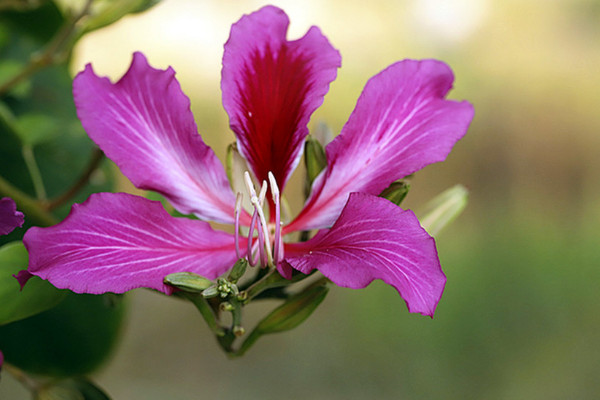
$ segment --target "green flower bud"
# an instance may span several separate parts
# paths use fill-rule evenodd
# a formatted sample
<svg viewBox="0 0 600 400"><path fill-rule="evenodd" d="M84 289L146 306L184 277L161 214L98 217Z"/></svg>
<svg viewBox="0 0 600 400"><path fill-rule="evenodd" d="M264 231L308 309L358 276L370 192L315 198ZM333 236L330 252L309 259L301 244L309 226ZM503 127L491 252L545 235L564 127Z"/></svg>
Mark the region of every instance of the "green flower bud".
<svg viewBox="0 0 600 400"><path fill-rule="evenodd" d="M468 201L468 191L463 185L456 185L437 196L426 205L424 211L419 213L419 219L423 227L430 235L435 236L444 228L452 222L464 209Z"/></svg>
<svg viewBox="0 0 600 400"><path fill-rule="evenodd" d="M240 258L234 265L228 275L228 281L235 283L243 276L246 270L248 263L248 261L244 258Z"/></svg>
<svg viewBox="0 0 600 400"><path fill-rule="evenodd" d="M213 282L201 276L194 273L188 272L181 272L177 273L170 274L164 277L164 283L178 288L184 291L194 293L198 293L203 291L213 285Z"/></svg>
<svg viewBox="0 0 600 400"><path fill-rule="evenodd" d="M304 155L307 174L307 186L310 188L314 180L325 167L326 167L327 163L326 155L323 146L318 141L310 136L307 136Z"/></svg>
<svg viewBox="0 0 600 400"><path fill-rule="evenodd" d="M202 291L202 296L205 298L211 298L215 297L221 293L216 285L213 285Z"/></svg>
<svg viewBox="0 0 600 400"><path fill-rule="evenodd" d="M383 197L397 205L400 205L408 193L410 188L410 186L408 182L401 180L400 181L396 181L390 184L390 186L382 191L379 197Z"/></svg>

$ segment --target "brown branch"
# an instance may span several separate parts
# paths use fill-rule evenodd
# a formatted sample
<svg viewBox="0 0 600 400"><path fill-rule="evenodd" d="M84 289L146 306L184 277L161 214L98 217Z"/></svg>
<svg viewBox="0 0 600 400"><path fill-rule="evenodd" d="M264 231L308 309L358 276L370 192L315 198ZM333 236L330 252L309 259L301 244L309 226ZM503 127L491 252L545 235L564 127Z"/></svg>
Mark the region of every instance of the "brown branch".
<svg viewBox="0 0 600 400"><path fill-rule="evenodd" d="M69 188L66 192L47 202L44 207L48 212L62 205L77 194L88 182L91 175L96 171L104 157L104 153L99 148L95 148L92 154L92 156L86 168L80 177L71 188Z"/></svg>
<svg viewBox="0 0 600 400"><path fill-rule="evenodd" d="M62 55L69 52L75 42L65 49L61 49L73 36L76 27L80 20L86 16L89 12L93 0L88 0L79 14L65 24L50 42L44 51L40 54L32 54L29 64L17 74L0 86L0 97L22 81L41 69L59 61Z"/></svg>

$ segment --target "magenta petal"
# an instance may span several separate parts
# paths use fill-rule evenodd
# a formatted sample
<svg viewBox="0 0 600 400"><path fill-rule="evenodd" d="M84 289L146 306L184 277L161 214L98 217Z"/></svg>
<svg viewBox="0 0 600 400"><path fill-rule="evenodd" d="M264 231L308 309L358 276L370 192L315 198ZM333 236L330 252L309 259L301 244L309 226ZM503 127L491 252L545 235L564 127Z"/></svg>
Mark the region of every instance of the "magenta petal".
<svg viewBox="0 0 600 400"><path fill-rule="evenodd" d="M410 311L432 316L444 289L446 278L441 269L434 240L425 232L412 212L403 210L387 200L375 196L359 193L352 193L340 216L330 230L321 232L307 242L289 245L286 249L286 262L296 269L306 274L316 268L337 285L352 288L363 288L375 279L380 279L396 288L407 304Z"/></svg>
<svg viewBox="0 0 600 400"><path fill-rule="evenodd" d="M293 270L289 263L288 263L284 261L279 263L278 263L277 267L276 267L280 275L286 279L291 279L292 277Z"/></svg>
<svg viewBox="0 0 600 400"><path fill-rule="evenodd" d="M212 279L227 271L237 261L233 236L224 232L214 231L209 224L203 221L171 217L158 202L127 194L98 193L93 195L82 205L75 204L69 216L60 224L47 228L30 228L23 239L29 254L29 272L49 281L58 288L67 288L75 292L96 294L108 292L120 293L139 287L151 288L170 294L171 288L163 284L163 276L177 272L193 272Z"/></svg>
<svg viewBox="0 0 600 400"><path fill-rule="evenodd" d="M74 98L78 115L87 133L120 168L123 173L139 188L161 193L181 212L187 214L192 213L201 218L222 222L233 223L235 200L222 165L210 148L202 141L190 110L190 101L182 92L171 68L164 71L151 68L143 54L135 52L130 70L114 85L108 79L96 76L91 66L87 65L84 71L78 74L73 83Z"/></svg>
<svg viewBox="0 0 600 400"><path fill-rule="evenodd" d="M22 212L17 211L16 204L11 198L6 197L0 199L0 235L5 235L13 231L17 227L21 227L24 222L24 216Z"/></svg>
<svg viewBox="0 0 600 400"><path fill-rule="evenodd" d="M407 59L389 67L368 81L354 110L339 136L326 147L328 166L326 171L315 180L310 198L302 212L286 231L320 228L330 226L339 214L350 192L361 192L377 195L392 182L416 171L431 163L443 161L456 143L466 132L475 112L469 103L446 100L445 96L452 87L453 73L446 64L433 60L416 61Z"/></svg>
<svg viewBox="0 0 600 400"><path fill-rule="evenodd" d="M20 286L21 290L23 290L23 289L26 284L34 275L33 275L27 270L22 270L17 273L19 274L12 275L18 282Z"/></svg>
<svg viewBox="0 0 600 400"><path fill-rule="evenodd" d="M287 42L286 37L289 20L284 11L272 6L267 6L249 15L244 16L232 27L230 37L225 46L222 75L223 104L230 118L230 124L237 137L239 150L246 159L259 181L268 180L267 175L271 170L281 190L298 163L303 147L304 139L308 133L307 124L311 115L322 103L330 83L334 80L341 62L340 55L316 27L311 27L302 39Z"/></svg>

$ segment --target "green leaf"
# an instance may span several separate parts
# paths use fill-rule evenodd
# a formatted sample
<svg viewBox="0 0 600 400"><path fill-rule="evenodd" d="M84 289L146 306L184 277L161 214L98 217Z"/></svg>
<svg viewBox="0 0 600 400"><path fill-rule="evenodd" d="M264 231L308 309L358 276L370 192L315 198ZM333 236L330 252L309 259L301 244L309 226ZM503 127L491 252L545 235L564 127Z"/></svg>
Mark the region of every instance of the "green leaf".
<svg viewBox="0 0 600 400"><path fill-rule="evenodd" d="M22 270L27 268L28 262L28 254L22 242L15 242L4 245L0 249L0 305L0 325L26 318L49 309L57 305L68 293L57 289L48 282L36 277L30 279L21 292L19 282L12 276Z"/></svg>
<svg viewBox="0 0 600 400"><path fill-rule="evenodd" d="M16 123L17 132L24 144L32 146L55 138L59 133L59 126L58 121L49 115L38 113L29 113L21 115L17 120Z"/></svg>
<svg viewBox="0 0 600 400"><path fill-rule="evenodd" d="M0 326L0 346L7 362L29 373L63 377L87 374L95 370L106 360L117 341L125 309L125 301L114 302L115 295L101 295L75 294L69 292L64 300L57 306L49 310L26 319Z"/></svg>
<svg viewBox="0 0 600 400"><path fill-rule="evenodd" d="M30 97L23 99L14 99L6 103L13 117L12 126L0 123L0 137L4 138L0 151L0 175L23 192L34 198L36 194L17 140L13 139L12 129L21 140L36 144L33 151L49 200L58 197L77 182L93 157L96 147L85 133L76 115L71 90L72 83L67 67L62 65L47 68L37 73L32 79L33 84ZM59 216L64 217L69 213L71 202L83 202L92 192L110 191L114 185L111 163L104 159L101 166L92 176L80 193L62 207L54 211Z"/></svg>
<svg viewBox="0 0 600 400"><path fill-rule="evenodd" d="M72 77L66 59L58 64L45 67L27 78L31 85L26 97L17 97L7 94L0 99L6 112L2 112L0 124L0 176L26 194L34 198L36 193L21 150L24 135L27 144L35 143L33 151L48 198L52 200L62 195L77 182L95 154L96 146L87 136L77 117L73 101L72 88ZM0 63L6 60L25 66L42 51L46 43L66 21L52 1L46 1L40 8L27 12L0 12L0 26L8 35L5 45L0 48ZM62 217L67 215L73 202L83 202L92 192L109 191L114 187L113 165L105 159L78 194L52 213ZM40 223L29 219L25 223ZM6 243L6 238L0 238L0 243ZM19 239L13 235L12 239Z"/></svg>
<svg viewBox="0 0 600 400"><path fill-rule="evenodd" d="M0 87L15 76L24 68L25 68L25 64L21 61L9 59L0 61ZM30 93L31 89L31 80L26 79L21 82L12 88L8 93L13 96L20 98L26 97Z"/></svg>
<svg viewBox="0 0 600 400"><path fill-rule="evenodd" d="M18 2L25 7L16 8L12 10L4 10L0 15L0 24L5 25L9 31L18 32L37 42L37 49L50 40L63 24L64 20L60 12L52 1L41 1L40 7L27 7L24 1Z"/></svg>
<svg viewBox="0 0 600 400"><path fill-rule="evenodd" d="M63 380L51 385L43 387L37 394L34 400L110 400L110 397L101 389L89 380L85 378L80 377L78 378Z"/></svg>

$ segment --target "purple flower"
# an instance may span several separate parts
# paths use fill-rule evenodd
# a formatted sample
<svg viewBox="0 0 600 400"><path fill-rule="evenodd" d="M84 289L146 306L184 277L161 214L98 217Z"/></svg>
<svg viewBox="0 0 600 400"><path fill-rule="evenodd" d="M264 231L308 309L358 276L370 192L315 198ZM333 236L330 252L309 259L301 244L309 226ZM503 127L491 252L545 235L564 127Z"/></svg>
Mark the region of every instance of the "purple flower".
<svg viewBox="0 0 600 400"><path fill-rule="evenodd" d="M251 214L240 207L241 194L233 193L223 166L198 134L187 97L183 94L171 68L164 71L151 68L141 53L134 54L132 65L124 77L114 84L96 75L90 65L74 79L74 97L78 115L89 136L138 188L160 192L180 213L196 215L200 220L171 217L159 203L124 193L101 193L92 195L84 204L74 205L70 215L57 227L29 229L24 239L30 254L29 272L52 282L55 286L88 293L121 292L144 286L168 293L173 289L162 283L165 275L183 270L213 279L230 269L238 257L247 257L252 265L276 267L283 276L290 277L293 268L304 273L317 269L340 287L361 288L378 278L395 287L406 301L410 311L432 316L447 280L440 267L433 238L425 232L413 214L378 196L390 183L435 162L443 161L455 143L464 135L474 114L471 104L444 99L453 82L452 72L444 63L432 60L397 62L372 78L366 85L351 116L338 137L326 147L327 167L315 180L310 196L300 214L288 224L281 224L279 189L283 189L300 159L311 114L320 106L341 62L340 55L315 26L300 39L291 41L285 39L289 20L283 10L270 6L243 17L232 27L223 58L222 83L223 100L239 150L256 179L263 184L257 194L247 174L247 195L255 207ZM313 238L303 243L289 243L290 233L321 228ZM235 225L235 235L213 229L205 220ZM250 228L247 235L240 234L240 226ZM262 211L265 199L270 213Z"/></svg>
<svg viewBox="0 0 600 400"><path fill-rule="evenodd" d="M24 221L24 216L22 212L17 211L15 202L10 198L6 197L0 199L0 235L6 235L10 233L14 228L23 226ZM3 364L4 358L2 351L0 351L0 370Z"/></svg>
<svg viewBox="0 0 600 400"><path fill-rule="evenodd" d="M14 228L23 226L24 221L24 216L22 212L17 211L15 202L10 198L6 197L0 199L0 235L6 235L10 233Z"/></svg>

